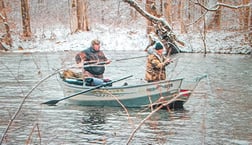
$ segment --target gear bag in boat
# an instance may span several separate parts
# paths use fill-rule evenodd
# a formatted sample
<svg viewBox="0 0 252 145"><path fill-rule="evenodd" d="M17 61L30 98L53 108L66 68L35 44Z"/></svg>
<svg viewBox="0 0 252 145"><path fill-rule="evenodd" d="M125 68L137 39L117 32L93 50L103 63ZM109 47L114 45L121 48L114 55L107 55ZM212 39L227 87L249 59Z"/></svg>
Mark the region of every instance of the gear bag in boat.
<svg viewBox="0 0 252 145"><path fill-rule="evenodd" d="M85 78L85 85L88 86L96 86L100 85L104 83L108 83L112 81L108 79L98 79L100 78L88 77L90 78ZM110 85L105 85L108 86L112 86L112 84L108 84Z"/></svg>

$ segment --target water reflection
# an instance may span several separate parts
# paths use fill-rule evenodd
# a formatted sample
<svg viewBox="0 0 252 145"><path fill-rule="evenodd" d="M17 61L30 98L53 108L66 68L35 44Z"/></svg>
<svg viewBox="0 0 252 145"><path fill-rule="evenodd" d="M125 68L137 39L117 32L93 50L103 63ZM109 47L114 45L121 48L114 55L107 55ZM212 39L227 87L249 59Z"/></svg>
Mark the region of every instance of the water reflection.
<svg viewBox="0 0 252 145"><path fill-rule="evenodd" d="M96 109L98 108L90 110L87 112L85 112L84 117L82 119L82 123L85 124L90 124L91 126L94 125L101 124L105 124L105 117L106 115L102 109Z"/></svg>
<svg viewBox="0 0 252 145"><path fill-rule="evenodd" d="M83 112L82 119L81 123L83 124L81 126L82 130L81 134L82 133L87 135L88 134L95 136L95 135L100 136L104 136L105 134L104 132L103 134L104 127L103 127L106 123L106 114L102 108L91 108L86 110ZM89 139L88 143L89 142L94 142L94 140L91 140ZM96 142L98 140L96 139L95 139ZM98 141L100 140L99 138ZM103 139L102 140L103 142Z"/></svg>
<svg viewBox="0 0 252 145"><path fill-rule="evenodd" d="M186 144L190 145L201 144L220 144L249 145L252 141L252 120L251 116L252 110L252 88L251 84L252 78L252 64L252 59L248 56L234 55L208 55L204 57L200 54L181 54L176 63L169 65L167 70L169 77L184 77L185 81L196 76L204 74L208 74L209 78L205 80L200 84L195 93L184 106L186 110L179 110L173 111L161 110L156 113L141 126L136 132L130 144ZM133 131L150 112L150 110L136 109L128 109L129 115L122 108L71 106L67 104L67 101L63 101L55 106L41 106L40 103L49 100L63 98L63 91L56 79L56 77L52 77L42 84L31 94L25 102L21 111L11 128L4 143L7 145L18 144L22 144L27 141L28 136L31 136L33 144L39 144L40 138L41 137L41 144L126 144L126 143ZM59 68L60 64L64 61L69 64L73 59L66 60L66 58L73 58L75 52L60 52L52 54L0 54L0 60L6 65L0 65L0 73L1 77L0 82L0 132L3 132L12 116L18 108L20 103L29 90L42 78L48 74L52 73L52 69ZM109 65L105 76L113 79L119 76L123 76L130 71L134 76L133 80L139 80L143 77L145 66L145 59L130 60L123 62L114 62ZM142 52L131 53L126 51L122 52L109 53L112 58L122 58L126 56L142 56ZM39 131L33 133L32 130L34 123L38 125ZM42 134L39 138L38 133ZM108 74L114 74L112 77Z"/></svg>

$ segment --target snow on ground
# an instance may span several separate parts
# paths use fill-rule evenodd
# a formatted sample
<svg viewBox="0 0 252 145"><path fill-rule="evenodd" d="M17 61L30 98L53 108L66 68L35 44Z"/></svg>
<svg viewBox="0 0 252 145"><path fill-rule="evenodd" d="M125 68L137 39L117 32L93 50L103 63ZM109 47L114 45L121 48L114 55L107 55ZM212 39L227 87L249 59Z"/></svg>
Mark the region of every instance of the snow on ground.
<svg viewBox="0 0 252 145"><path fill-rule="evenodd" d="M239 35L238 36L236 32L227 32L221 31L223 32L210 32L206 34L206 51L209 53L215 53L234 54L250 54L252 50L251 46L249 46L249 44L244 41L244 37L243 35ZM188 52L204 52L204 46L201 34L189 33L191 34L186 34L186 36L180 36L181 34L178 37L182 39L182 41L186 42L186 46L184 47L180 47L180 49L185 51Z"/></svg>
<svg viewBox="0 0 252 145"><path fill-rule="evenodd" d="M140 51L145 49L149 42L146 33L146 29L130 29L110 27L101 25L88 32L79 32L72 34L68 33L65 28L51 30L43 33L37 32L34 36L32 40L28 41L20 41L17 36L13 36L14 41L14 45L11 50L14 52L20 52L20 51L16 49L20 46L25 49L21 51L26 51L33 52L37 51L42 52L73 50L79 51L89 47L92 39L98 39L102 41L102 50L138 50ZM208 53L216 53L239 54L251 54L251 47L247 44L245 42L242 35L238 36L233 32L226 33L226 32L212 32L206 34L206 44ZM204 52L204 47L201 35L196 33L181 34L175 32L177 38L185 42L185 46L178 45L181 50L187 52L194 52L199 53ZM44 34L43 36L40 34Z"/></svg>

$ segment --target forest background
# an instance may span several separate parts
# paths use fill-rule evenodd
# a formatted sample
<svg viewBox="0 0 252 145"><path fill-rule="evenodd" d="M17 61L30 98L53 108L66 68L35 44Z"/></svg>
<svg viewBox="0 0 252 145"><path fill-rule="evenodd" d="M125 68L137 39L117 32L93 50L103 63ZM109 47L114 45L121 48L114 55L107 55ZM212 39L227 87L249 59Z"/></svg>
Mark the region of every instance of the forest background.
<svg viewBox="0 0 252 145"><path fill-rule="evenodd" d="M252 0L187 0L185 1L177 0L119 0L115 1L111 0L99 0L95 1L89 0L22 0L14 0L10 1L4 0L0 0L0 23L1 49L7 51L50 51L73 50L81 50L90 45L91 39L97 38L101 40L103 45L103 49L116 50L144 50L149 43L148 35L152 30L153 24L148 17L140 14L138 9L131 4L133 3L143 9L144 13L149 13L157 19L162 18L169 24L172 33L174 33L177 39L182 42L177 44L182 51L189 52L221 53L236 54L251 54L252 39L251 28L252 18L251 14L252 8L251 4Z"/></svg>

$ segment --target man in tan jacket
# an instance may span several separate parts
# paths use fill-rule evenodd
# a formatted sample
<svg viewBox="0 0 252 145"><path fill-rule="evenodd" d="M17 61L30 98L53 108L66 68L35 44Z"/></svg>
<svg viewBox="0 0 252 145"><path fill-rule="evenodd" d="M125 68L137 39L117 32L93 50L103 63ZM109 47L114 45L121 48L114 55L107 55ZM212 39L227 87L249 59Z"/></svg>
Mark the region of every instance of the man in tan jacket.
<svg viewBox="0 0 252 145"><path fill-rule="evenodd" d="M167 79L166 78L166 71L165 67L171 62L171 59L168 58L167 60L163 54L163 45L161 43L157 42L154 49L156 50L152 53L154 54L150 54L147 59L146 69L145 80L148 82L154 82Z"/></svg>

